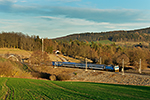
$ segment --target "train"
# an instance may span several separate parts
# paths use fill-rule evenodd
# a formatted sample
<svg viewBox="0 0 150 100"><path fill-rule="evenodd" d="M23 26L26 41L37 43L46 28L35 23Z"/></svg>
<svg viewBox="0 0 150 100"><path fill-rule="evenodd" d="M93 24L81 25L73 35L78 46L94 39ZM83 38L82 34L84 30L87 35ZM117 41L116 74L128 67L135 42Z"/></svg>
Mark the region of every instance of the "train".
<svg viewBox="0 0 150 100"><path fill-rule="evenodd" d="M112 65L98 64L87 64L87 69L100 70L111 70L109 71L119 72L119 66L117 65ZM67 62L57 62L53 61L52 64L52 66L63 67L79 68L81 68L85 69L86 68L86 64L81 63Z"/></svg>

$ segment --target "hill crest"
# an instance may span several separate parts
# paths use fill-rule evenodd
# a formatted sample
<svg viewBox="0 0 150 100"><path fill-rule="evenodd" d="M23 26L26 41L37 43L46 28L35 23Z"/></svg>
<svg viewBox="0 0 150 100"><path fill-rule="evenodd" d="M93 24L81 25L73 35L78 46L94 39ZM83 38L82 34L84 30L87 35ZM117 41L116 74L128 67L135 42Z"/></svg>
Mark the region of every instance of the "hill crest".
<svg viewBox="0 0 150 100"><path fill-rule="evenodd" d="M146 28L140 29L125 31L127 30L110 31L106 32L88 32L76 34L73 34L62 37L56 38L52 40L65 41L63 40L68 41L73 40L86 41L90 42L93 41L108 40L115 42L122 41L149 41L150 37L150 27Z"/></svg>

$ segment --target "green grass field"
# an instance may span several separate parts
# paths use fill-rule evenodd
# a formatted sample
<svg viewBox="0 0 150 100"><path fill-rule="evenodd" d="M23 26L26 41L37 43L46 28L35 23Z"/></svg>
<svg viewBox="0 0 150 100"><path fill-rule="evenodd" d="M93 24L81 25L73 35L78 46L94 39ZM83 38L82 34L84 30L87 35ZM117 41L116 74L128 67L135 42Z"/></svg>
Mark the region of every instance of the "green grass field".
<svg viewBox="0 0 150 100"><path fill-rule="evenodd" d="M89 99L102 100L104 99L109 100L134 100L149 100L150 98L150 87L148 86L135 86L107 84L94 83L86 82L69 82L55 81L41 80L29 79L9 78L0 78L0 99L3 100L3 99L8 100L85 100Z"/></svg>
<svg viewBox="0 0 150 100"><path fill-rule="evenodd" d="M116 43L108 40L102 40L100 41L94 41L94 43L100 43L104 45L105 44L111 44ZM90 42L89 42L90 44L92 43Z"/></svg>
<svg viewBox="0 0 150 100"><path fill-rule="evenodd" d="M99 43L104 44L113 44L114 42L107 40L101 40L103 41L99 41Z"/></svg>

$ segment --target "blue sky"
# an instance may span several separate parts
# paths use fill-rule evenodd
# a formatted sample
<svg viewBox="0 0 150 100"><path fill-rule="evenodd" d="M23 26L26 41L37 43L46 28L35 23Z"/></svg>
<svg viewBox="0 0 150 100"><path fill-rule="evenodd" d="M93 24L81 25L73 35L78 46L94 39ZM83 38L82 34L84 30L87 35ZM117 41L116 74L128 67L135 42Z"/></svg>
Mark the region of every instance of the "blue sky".
<svg viewBox="0 0 150 100"><path fill-rule="evenodd" d="M42 38L54 38L64 36L75 33L92 32L100 32L118 30L129 30L150 27L150 0L0 0L0 31L13 32L11 31L17 32L21 32L25 34L32 35L38 35Z"/></svg>

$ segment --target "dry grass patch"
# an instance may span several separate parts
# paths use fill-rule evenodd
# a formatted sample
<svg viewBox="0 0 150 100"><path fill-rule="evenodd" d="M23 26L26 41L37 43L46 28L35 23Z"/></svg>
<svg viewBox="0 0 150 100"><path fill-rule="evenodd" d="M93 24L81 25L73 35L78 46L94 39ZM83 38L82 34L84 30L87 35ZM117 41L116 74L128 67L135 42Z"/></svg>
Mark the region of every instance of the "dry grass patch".
<svg viewBox="0 0 150 100"><path fill-rule="evenodd" d="M117 76L117 74L112 74L108 77L111 78Z"/></svg>
<svg viewBox="0 0 150 100"><path fill-rule="evenodd" d="M78 56L76 56L76 58L71 57L62 55L59 55L59 56L64 58L69 62L81 63L85 63L85 58ZM88 59L87 58L87 62L94 62L92 60Z"/></svg>
<svg viewBox="0 0 150 100"><path fill-rule="evenodd" d="M48 73L58 75L61 73L62 74L66 74L71 73L77 70L70 68L64 68L58 67L56 68L44 66L43 68L44 70L42 71Z"/></svg>
<svg viewBox="0 0 150 100"><path fill-rule="evenodd" d="M67 77L64 75L69 75L71 73L75 72L76 70L71 68L67 68L61 67L54 68L51 66L31 66L31 67L35 72L40 72L38 73L32 73L35 74L32 76L36 77L40 77L40 74L38 74L41 73L45 73L46 75L46 72L48 76L49 74L48 79L50 79L50 76L53 75L60 77L59 79L62 79L62 77Z"/></svg>
<svg viewBox="0 0 150 100"><path fill-rule="evenodd" d="M80 63L81 61L77 59L67 56L61 55L58 56L65 58L68 62L71 62Z"/></svg>
<svg viewBox="0 0 150 100"><path fill-rule="evenodd" d="M92 74L91 72L92 76L97 76L101 74L103 74L103 72L92 72Z"/></svg>
<svg viewBox="0 0 150 100"><path fill-rule="evenodd" d="M32 51L28 51L14 48L0 48L0 54L5 54L9 53L10 54L14 54L21 55L27 58L29 58L30 54L31 56Z"/></svg>
<svg viewBox="0 0 150 100"><path fill-rule="evenodd" d="M49 57L51 61L61 61L59 62L63 61L54 54L49 54Z"/></svg>
<svg viewBox="0 0 150 100"><path fill-rule="evenodd" d="M28 70L27 66L24 65L18 62L16 62L2 58L0 56L0 76L3 77L31 77L33 76L29 73L31 72L28 72Z"/></svg>
<svg viewBox="0 0 150 100"><path fill-rule="evenodd" d="M149 46L149 43L147 42L143 42L145 41L141 42L115 42L116 45L130 45L130 46L139 44L140 43L143 45L148 46Z"/></svg>

